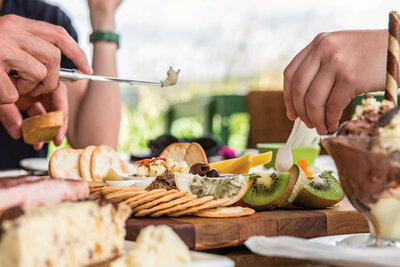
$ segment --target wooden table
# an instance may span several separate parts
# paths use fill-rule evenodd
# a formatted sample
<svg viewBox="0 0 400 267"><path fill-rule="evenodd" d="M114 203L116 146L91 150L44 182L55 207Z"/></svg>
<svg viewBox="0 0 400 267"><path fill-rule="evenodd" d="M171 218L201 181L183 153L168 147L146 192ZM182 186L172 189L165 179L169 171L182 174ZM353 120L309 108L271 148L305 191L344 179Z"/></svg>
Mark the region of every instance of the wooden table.
<svg viewBox="0 0 400 267"><path fill-rule="evenodd" d="M129 240L135 240L141 229L148 225L156 225L165 224L171 226L187 245L190 249L199 250L206 250L240 246L251 236L257 235L274 236L286 235L307 238L333 235L368 232L368 225L366 221L351 205L346 198L338 206L325 209L315 210L285 210L258 212L251 216L232 219L223 219L201 218L189 216L184 216L177 218L170 218L166 217L158 218L131 218L126 221L127 234L126 238Z"/></svg>

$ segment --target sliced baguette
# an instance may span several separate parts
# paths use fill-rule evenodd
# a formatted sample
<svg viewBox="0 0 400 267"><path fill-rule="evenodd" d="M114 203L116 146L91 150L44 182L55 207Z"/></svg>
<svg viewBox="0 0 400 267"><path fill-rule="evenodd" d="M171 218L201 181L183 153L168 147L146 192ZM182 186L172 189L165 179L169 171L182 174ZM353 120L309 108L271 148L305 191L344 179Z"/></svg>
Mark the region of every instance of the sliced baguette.
<svg viewBox="0 0 400 267"><path fill-rule="evenodd" d="M80 178L79 166L80 150L76 150L71 148L61 148L54 152L49 162L49 168L51 177L70 178Z"/></svg>
<svg viewBox="0 0 400 267"><path fill-rule="evenodd" d="M79 165L80 176L88 181L93 181L91 173L91 158L94 151L97 147L98 146L93 146L89 146L84 149L80 156Z"/></svg>
<svg viewBox="0 0 400 267"><path fill-rule="evenodd" d="M58 131L63 125L63 111L55 111L57 112L52 112L41 115L34 116L26 119L23 121L21 127L23 135L24 142L28 144L36 144L42 142L48 142L52 140L56 135Z"/></svg>
<svg viewBox="0 0 400 267"><path fill-rule="evenodd" d="M94 181L98 181L103 180L111 167L118 173L123 174L128 173L128 169L124 162L120 158L118 154L114 149L110 147L105 145L101 145L96 148L92 154L91 161L91 175Z"/></svg>

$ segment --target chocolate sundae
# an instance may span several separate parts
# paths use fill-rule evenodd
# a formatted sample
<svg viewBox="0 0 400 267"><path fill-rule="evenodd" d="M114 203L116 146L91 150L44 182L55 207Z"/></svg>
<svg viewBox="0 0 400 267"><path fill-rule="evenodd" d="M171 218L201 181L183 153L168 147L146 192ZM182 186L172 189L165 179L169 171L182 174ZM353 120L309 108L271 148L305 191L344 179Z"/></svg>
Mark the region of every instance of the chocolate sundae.
<svg viewBox="0 0 400 267"><path fill-rule="evenodd" d="M393 245L398 246L395 241L400 241L400 107L396 107L389 101L377 102L372 96L365 96L362 104L356 111L356 118L343 124L335 135L323 138L322 143L334 160L338 170L343 189L352 203L368 220L370 224L371 233L375 240L375 244L384 245Z"/></svg>

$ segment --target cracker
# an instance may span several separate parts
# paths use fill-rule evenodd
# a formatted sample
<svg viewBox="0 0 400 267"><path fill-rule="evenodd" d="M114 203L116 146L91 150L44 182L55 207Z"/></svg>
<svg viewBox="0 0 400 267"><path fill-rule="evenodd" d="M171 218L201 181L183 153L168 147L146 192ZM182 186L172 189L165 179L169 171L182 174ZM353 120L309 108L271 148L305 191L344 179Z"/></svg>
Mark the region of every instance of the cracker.
<svg viewBox="0 0 400 267"><path fill-rule="evenodd" d="M182 191L182 192L175 190L171 190L170 193L171 191L175 191L174 193L167 195L166 195L162 197L136 207L136 208L133 209L132 212L135 213L142 210L148 209L155 206L160 203L165 203L184 196L188 194L188 191Z"/></svg>
<svg viewBox="0 0 400 267"><path fill-rule="evenodd" d="M186 210L176 212L169 214L168 215L168 216L173 217L177 217L185 214L194 213L202 210L214 208L218 207L223 204L228 202L232 199L228 198L224 198L217 200L213 200L204 204L186 209Z"/></svg>
<svg viewBox="0 0 400 267"><path fill-rule="evenodd" d="M213 198L212 196L204 196L206 197L199 198L186 203L182 204L163 210L161 210L151 214L150 216L153 217L158 217L163 215L172 213L187 209L195 206L201 205L214 199Z"/></svg>
<svg viewBox="0 0 400 267"><path fill-rule="evenodd" d="M54 111L56 112L51 112L44 114L31 117L26 119L22 122L21 126L24 142L28 144L36 144L42 142L48 142L54 139L58 131L63 125L63 111Z"/></svg>
<svg viewBox="0 0 400 267"><path fill-rule="evenodd" d="M80 178L79 167L78 169L80 153L76 150L71 148L62 148L55 151L51 157L49 162L49 166L50 172L52 177L67 178Z"/></svg>
<svg viewBox="0 0 400 267"><path fill-rule="evenodd" d="M91 169L90 171L91 163L91 158L94 151L97 147L98 146L87 146L83 151L80 156L79 165L80 176L88 181L93 181L92 177L91 176Z"/></svg>
<svg viewBox="0 0 400 267"><path fill-rule="evenodd" d="M190 146L190 143L173 143L168 146L161 152L160 157L171 159L177 162L181 162L185 160L185 156L187 148Z"/></svg>
<svg viewBox="0 0 400 267"><path fill-rule="evenodd" d="M94 150L92 154L91 161L91 165L90 169L91 171L91 175L94 181L102 180L108 172L111 167L118 173L128 173L128 169L124 162L120 158L117 152L112 148L108 146L102 145Z"/></svg>
<svg viewBox="0 0 400 267"><path fill-rule="evenodd" d="M101 188L96 188L90 191L91 194L96 196L103 195L107 195L116 192L133 192L137 191L144 192L145 194L145 190L136 188L134 187L103 187Z"/></svg>
<svg viewBox="0 0 400 267"><path fill-rule="evenodd" d="M190 145L187 149L185 154L184 159L187 163L189 167L190 167L197 163L208 163L207 157L202 147L197 143L194 142L190 144Z"/></svg>
<svg viewBox="0 0 400 267"><path fill-rule="evenodd" d="M113 202L118 203L126 200L133 197L140 195L142 195L148 193L144 190L142 191L138 190L136 191L117 191L106 195L105 198Z"/></svg>
<svg viewBox="0 0 400 267"><path fill-rule="evenodd" d="M161 192L166 192L166 189L157 189L150 191L146 191L146 197L147 195L151 195ZM129 203L137 201L137 200L141 198L139 197L144 197L142 196L137 196L133 197L124 201L125 204L129 204Z"/></svg>
<svg viewBox="0 0 400 267"><path fill-rule="evenodd" d="M192 214L199 217L222 218L231 218L238 217L247 216L251 215L255 213L255 210L250 208L237 206L235 207L227 207L212 209L203 210Z"/></svg>
<svg viewBox="0 0 400 267"><path fill-rule="evenodd" d="M128 204L132 209L137 207L141 205L152 201L165 196L168 195L175 193L177 191L174 190L169 190L171 191L160 192L156 192L158 193L151 194L151 191L146 194L146 195L139 199L138 200L129 202Z"/></svg>
<svg viewBox="0 0 400 267"><path fill-rule="evenodd" d="M149 209L142 210L136 213L135 216L140 217L142 217L152 213L154 213L160 210L164 210L181 204L186 203L193 200L197 198L197 196L195 195L186 195L186 196L179 198L169 202L160 204Z"/></svg>

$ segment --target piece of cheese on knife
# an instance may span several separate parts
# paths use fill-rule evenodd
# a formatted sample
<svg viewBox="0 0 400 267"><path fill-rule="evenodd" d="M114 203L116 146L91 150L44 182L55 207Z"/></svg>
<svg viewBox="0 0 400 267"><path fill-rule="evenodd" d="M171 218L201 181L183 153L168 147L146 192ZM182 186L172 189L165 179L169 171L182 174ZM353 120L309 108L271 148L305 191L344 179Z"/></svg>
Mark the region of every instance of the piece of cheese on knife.
<svg viewBox="0 0 400 267"><path fill-rule="evenodd" d="M128 173L129 170L125 164L120 158L118 154L114 149L110 147L105 145L101 145L96 148L92 154L91 163L91 175L94 181L98 181L103 180L110 168L113 168L116 172L121 174Z"/></svg>

